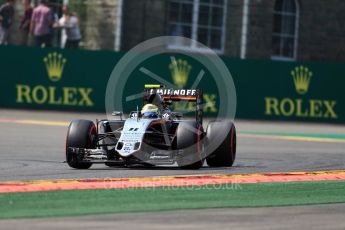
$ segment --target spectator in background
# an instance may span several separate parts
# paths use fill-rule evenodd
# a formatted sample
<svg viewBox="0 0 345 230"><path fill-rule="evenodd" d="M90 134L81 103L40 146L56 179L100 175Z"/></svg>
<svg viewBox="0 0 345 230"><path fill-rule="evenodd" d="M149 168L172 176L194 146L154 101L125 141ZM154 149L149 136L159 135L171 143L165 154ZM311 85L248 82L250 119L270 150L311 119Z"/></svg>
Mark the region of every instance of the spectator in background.
<svg viewBox="0 0 345 230"><path fill-rule="evenodd" d="M66 34L67 39L65 44L64 47L67 48L73 48L71 49L79 48L79 44L81 39L81 34L79 26L79 21L78 17L74 14L70 13L69 9L67 5L63 5L63 15L61 19L59 21L59 27L64 29Z"/></svg>
<svg viewBox="0 0 345 230"><path fill-rule="evenodd" d="M35 45L38 47L51 47L52 45L52 28L54 21L54 16L52 11L48 6L48 0L40 0L40 2L39 6L34 9L31 22L31 28L30 30L34 37L35 41Z"/></svg>
<svg viewBox="0 0 345 230"><path fill-rule="evenodd" d="M6 45L8 44L8 40L9 30L13 22L14 12L15 12L14 9L15 0L6 0L6 4L5 2L0 8L0 45Z"/></svg>
<svg viewBox="0 0 345 230"><path fill-rule="evenodd" d="M20 28L22 32L22 38L21 45L29 45L29 40L30 28L31 20L33 12L33 9L31 5L31 1L29 0L22 0L22 4L24 5L25 9L24 15L22 17L20 25Z"/></svg>

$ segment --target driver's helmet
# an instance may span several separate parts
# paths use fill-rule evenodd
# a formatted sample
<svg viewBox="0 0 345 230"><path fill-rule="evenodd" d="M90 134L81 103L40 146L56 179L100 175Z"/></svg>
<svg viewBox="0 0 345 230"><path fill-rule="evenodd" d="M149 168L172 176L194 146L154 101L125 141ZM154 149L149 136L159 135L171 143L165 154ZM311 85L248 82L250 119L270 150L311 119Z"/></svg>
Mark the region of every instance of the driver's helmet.
<svg viewBox="0 0 345 230"><path fill-rule="evenodd" d="M158 110L159 110L158 106L157 106L153 104L146 104L141 111L142 117L145 118L157 118L158 116Z"/></svg>

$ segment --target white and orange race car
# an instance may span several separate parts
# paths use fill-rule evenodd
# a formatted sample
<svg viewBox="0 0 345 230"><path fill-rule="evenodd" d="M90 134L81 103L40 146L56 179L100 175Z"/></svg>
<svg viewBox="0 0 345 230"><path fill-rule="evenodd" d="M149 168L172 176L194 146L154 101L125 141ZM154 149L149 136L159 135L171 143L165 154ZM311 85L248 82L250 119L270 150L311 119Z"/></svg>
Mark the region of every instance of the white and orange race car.
<svg viewBox="0 0 345 230"><path fill-rule="evenodd" d="M88 169L94 164L100 163L109 166L118 166L143 165L149 166L162 165L177 165L182 168L189 169L198 169L203 166L205 160L210 167L229 167L233 165L236 154L236 128L231 120L218 120L209 122L206 131L203 126L203 96L201 90L193 89L168 89L160 85L146 85L143 100L143 107L149 109L144 111L134 111L130 113L127 119L123 119L123 112L113 112L114 120L105 119L94 122L86 120L73 120L68 129L66 141L66 161L69 166L76 169ZM195 119L185 119L182 113L174 112L169 109L176 102L195 103Z"/></svg>

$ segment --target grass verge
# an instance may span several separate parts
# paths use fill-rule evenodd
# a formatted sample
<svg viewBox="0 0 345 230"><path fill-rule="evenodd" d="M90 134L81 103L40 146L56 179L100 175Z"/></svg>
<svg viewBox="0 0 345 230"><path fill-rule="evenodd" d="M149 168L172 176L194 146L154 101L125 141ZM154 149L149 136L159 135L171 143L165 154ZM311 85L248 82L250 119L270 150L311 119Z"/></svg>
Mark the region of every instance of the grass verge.
<svg viewBox="0 0 345 230"><path fill-rule="evenodd" d="M276 206L299 205L321 204L330 203L345 203L345 181L320 181L316 182L263 183L253 184L238 184L198 186L184 187L169 187L125 189L89 190L24 193L0 194L0 219L72 216L95 214L156 211L183 209L221 208L234 207L255 207Z"/></svg>

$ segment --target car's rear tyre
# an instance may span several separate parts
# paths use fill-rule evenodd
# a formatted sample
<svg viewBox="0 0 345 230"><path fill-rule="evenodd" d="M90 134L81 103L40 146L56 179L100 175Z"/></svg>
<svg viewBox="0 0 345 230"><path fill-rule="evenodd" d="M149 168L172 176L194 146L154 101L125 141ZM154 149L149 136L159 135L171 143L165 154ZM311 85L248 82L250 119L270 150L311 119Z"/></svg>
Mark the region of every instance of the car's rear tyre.
<svg viewBox="0 0 345 230"><path fill-rule="evenodd" d="M211 167L229 167L233 166L236 156L236 129L234 125L231 121L217 121L209 123L207 128L206 149L206 153L210 155L206 158L207 164Z"/></svg>
<svg viewBox="0 0 345 230"><path fill-rule="evenodd" d="M202 126L195 122L181 122L178 127L176 134L176 150L183 150L183 155L179 156L177 160L178 166L184 169L200 169L203 165L204 162L201 154L202 152L202 145L203 133Z"/></svg>
<svg viewBox="0 0 345 230"><path fill-rule="evenodd" d="M95 138L97 134L96 128L95 124L91 121L85 120L76 120L72 121L68 129L66 140L66 160L69 166L76 169L87 169L91 167L93 163L84 162L79 158L77 154L67 150L70 148L76 148L95 149L96 147Z"/></svg>

